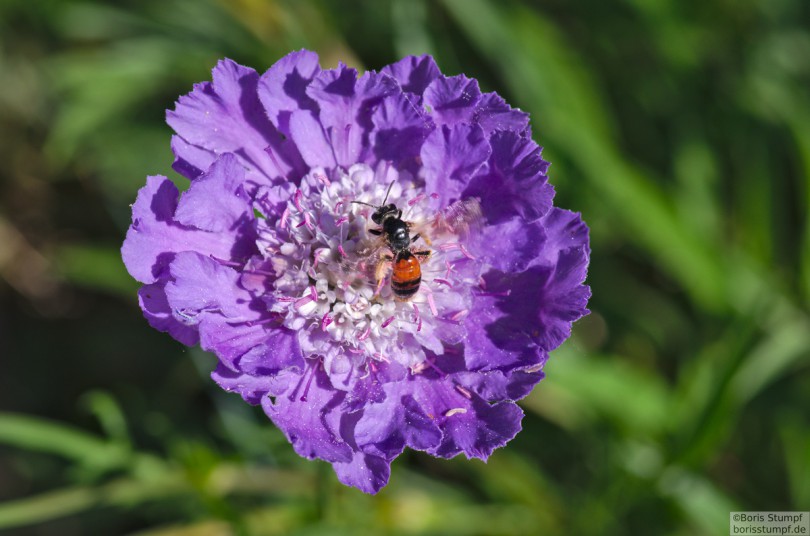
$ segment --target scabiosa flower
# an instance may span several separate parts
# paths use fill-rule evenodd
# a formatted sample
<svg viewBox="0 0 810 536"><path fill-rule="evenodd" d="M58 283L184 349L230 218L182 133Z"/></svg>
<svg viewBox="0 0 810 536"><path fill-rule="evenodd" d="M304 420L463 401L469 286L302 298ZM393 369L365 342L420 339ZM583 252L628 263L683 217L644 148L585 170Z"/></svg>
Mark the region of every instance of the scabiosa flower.
<svg viewBox="0 0 810 536"><path fill-rule="evenodd" d="M262 75L226 59L213 70L213 81L196 85L166 116L173 130L174 169L192 181L183 194L164 176L149 177L133 206L133 220L121 252L129 273L143 284L138 299L149 324L187 345L199 344L220 359L212 378L250 403L260 405L301 456L331 462L341 482L375 494L389 479L390 463L407 447L448 459L460 453L483 460L518 433L523 413L516 404L542 377L547 355L570 335L571 323L586 313L590 290L584 284L589 256L587 228L578 215L552 206L553 188L548 184L540 147L531 140L527 114L509 107L496 93L482 93L473 78L442 75L431 56L411 57L362 76L347 66L322 71L315 53L300 50L283 58ZM412 223L422 276L417 292L407 300L393 294L390 282L392 249L371 217L384 201L402 210L401 220ZM464 206L480 211L480 218L453 225Z"/></svg>

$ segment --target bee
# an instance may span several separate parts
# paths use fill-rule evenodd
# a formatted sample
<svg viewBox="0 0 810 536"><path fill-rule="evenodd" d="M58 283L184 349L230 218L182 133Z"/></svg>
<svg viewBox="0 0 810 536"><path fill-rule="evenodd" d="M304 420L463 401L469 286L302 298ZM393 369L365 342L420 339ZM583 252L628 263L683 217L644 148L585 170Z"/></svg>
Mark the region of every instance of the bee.
<svg viewBox="0 0 810 536"><path fill-rule="evenodd" d="M422 275L421 264L431 256L431 250L414 246L420 238L428 245L432 244L429 231L438 235L450 233L466 236L481 218L480 206L477 199L473 198L458 201L437 214L433 219L421 224L402 220L402 211L393 203L386 203L394 182L392 182L381 205L376 206L359 201L351 202L368 206L375 209L370 219L380 227L369 229L369 233L381 238L382 245L375 250L382 250L375 271L378 288L385 277L387 269L391 268L391 289L397 301L408 301L417 293L420 287ZM418 228L420 232L411 235L411 231Z"/></svg>

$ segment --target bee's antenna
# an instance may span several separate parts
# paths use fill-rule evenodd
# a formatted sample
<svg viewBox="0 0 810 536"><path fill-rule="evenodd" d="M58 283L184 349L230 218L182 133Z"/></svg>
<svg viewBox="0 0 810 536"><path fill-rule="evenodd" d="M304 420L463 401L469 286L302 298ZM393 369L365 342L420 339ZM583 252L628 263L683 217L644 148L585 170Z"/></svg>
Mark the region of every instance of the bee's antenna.
<svg viewBox="0 0 810 536"><path fill-rule="evenodd" d="M391 182L386 193L386 195L381 205L381 206L385 206L386 202L391 190L395 180L391 180L393 181Z"/></svg>
<svg viewBox="0 0 810 536"><path fill-rule="evenodd" d="M378 209L379 207L360 201L351 201L352 204L360 204L368 206L373 208Z"/></svg>

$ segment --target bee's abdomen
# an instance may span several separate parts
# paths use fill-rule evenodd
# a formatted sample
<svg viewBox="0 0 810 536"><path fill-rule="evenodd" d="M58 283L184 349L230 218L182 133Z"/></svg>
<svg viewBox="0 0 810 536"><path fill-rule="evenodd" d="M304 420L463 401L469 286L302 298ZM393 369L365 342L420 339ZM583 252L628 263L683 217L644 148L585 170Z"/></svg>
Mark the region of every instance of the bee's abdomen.
<svg viewBox="0 0 810 536"><path fill-rule="evenodd" d="M398 253L394 261L393 270L391 280L391 287L395 297L401 300L408 300L418 291L421 281L421 268L418 259L412 254L408 250Z"/></svg>

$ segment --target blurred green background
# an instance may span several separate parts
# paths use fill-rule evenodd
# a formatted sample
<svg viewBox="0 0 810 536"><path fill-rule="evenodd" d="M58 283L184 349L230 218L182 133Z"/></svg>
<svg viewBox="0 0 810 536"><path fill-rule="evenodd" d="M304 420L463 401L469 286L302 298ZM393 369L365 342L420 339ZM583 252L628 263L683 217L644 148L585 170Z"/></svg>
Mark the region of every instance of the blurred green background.
<svg viewBox="0 0 810 536"><path fill-rule="evenodd" d="M4 0L0 7L0 528L19 535L136 534L140 535L409 534L464 535L728 534L729 512L810 510L810 5L806 0L540 0L528 2L483 0L264 1L162 0L103 2ZM262 71L288 51L305 47L319 52L325 67L341 62L374 70L407 54L432 53L445 74L465 73L532 115L533 136L544 147L561 206L582 212L592 231L591 315L577 324L573 338L551 356L546 378L524 402L524 432L486 463L457 459L448 462L410 451L395 461L390 485L374 498L338 484L328 464L301 460L260 411L219 390L207 377L215 359L149 328L136 305L136 284L127 275L118 256L135 195L148 173L174 175L164 112L224 56Z"/></svg>

